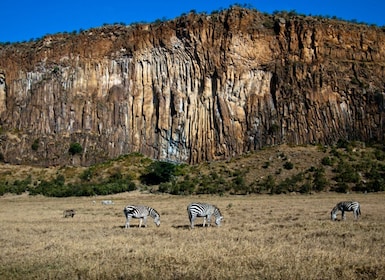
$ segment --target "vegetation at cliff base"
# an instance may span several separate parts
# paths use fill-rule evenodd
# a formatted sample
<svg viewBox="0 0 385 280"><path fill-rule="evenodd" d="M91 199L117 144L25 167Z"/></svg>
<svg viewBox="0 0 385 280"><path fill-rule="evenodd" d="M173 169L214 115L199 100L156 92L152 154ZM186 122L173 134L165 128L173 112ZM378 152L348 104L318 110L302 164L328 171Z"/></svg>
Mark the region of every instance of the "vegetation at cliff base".
<svg viewBox="0 0 385 280"><path fill-rule="evenodd" d="M167 193L175 195L200 194L271 194L300 193L304 194L327 191L343 193L350 192L376 192L385 191L385 146L380 144L370 145L360 142L341 140L333 146L289 146L285 145L266 148L258 151L224 161L217 161L207 162L197 165L177 164L169 162L152 160L137 153L121 156L115 159L88 167L60 167L47 169L37 168L32 172L30 167L4 165L0 174L0 196L7 193L20 194L27 192L31 195L42 195L54 197L105 195L137 190L155 193ZM79 146L75 145L74 152L80 150Z"/></svg>

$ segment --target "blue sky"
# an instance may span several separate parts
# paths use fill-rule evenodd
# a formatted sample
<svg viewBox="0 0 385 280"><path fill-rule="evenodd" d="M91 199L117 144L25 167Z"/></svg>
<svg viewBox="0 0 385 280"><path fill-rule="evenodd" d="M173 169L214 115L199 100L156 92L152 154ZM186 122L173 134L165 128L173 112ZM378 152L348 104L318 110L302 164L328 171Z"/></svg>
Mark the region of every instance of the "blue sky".
<svg viewBox="0 0 385 280"><path fill-rule="evenodd" d="M68 32L84 30L94 27L98 27L104 24L123 23L128 24L136 22L152 22L158 19L171 19L193 10L200 12L210 13L214 10L221 10L237 3L243 5L245 4L262 12L272 13L273 11L294 10L298 13L309 15L337 16L339 18L383 26L385 25L385 0L368 0L364 1L350 0L258 0L240 1L216 0L193 0L189 1L147 0L139 1L119 0L103 1L95 0L91 1L87 0L51 1L3 0L1 7L1 21L0 42L20 42L40 38L48 34L54 34L60 32Z"/></svg>

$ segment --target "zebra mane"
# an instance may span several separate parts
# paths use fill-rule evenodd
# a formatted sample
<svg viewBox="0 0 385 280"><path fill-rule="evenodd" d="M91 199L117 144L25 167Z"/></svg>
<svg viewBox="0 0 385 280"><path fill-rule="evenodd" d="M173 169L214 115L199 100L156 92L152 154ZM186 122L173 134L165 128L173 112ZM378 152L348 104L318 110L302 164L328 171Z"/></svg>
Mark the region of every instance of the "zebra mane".
<svg viewBox="0 0 385 280"><path fill-rule="evenodd" d="M222 215L219 208L215 205L213 205L213 206L215 210L214 211L214 216L215 214L216 212L219 216L223 216Z"/></svg>
<svg viewBox="0 0 385 280"><path fill-rule="evenodd" d="M160 215L154 208L148 207L150 216L155 219L156 217L160 217Z"/></svg>

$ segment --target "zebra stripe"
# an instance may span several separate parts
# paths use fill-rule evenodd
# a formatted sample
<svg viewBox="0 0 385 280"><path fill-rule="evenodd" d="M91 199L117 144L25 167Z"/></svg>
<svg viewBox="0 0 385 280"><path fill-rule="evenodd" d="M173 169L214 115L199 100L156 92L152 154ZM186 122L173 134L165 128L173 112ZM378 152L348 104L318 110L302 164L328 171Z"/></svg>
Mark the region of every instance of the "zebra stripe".
<svg viewBox="0 0 385 280"><path fill-rule="evenodd" d="M192 203L188 205L187 210L190 222L191 228L194 228L194 220L198 217L203 217L204 219L203 223L203 227L205 226L206 220L207 219L208 226L210 226L211 216L214 215L216 219L215 220L216 226L220 226L221 221L223 218L219 209L214 205L209 204L205 203Z"/></svg>
<svg viewBox="0 0 385 280"><path fill-rule="evenodd" d="M359 215L361 215L360 204L359 202L355 201L343 201L336 204L336 206L332 209L331 214L331 219L332 221L336 220L338 211L341 211L343 221L344 219L345 221L345 211L352 211L354 215L355 220L357 220Z"/></svg>
<svg viewBox="0 0 385 280"><path fill-rule="evenodd" d="M130 226L129 224L131 219L134 218L140 219L139 227L141 227L143 220L144 222L144 226L147 227L147 217L149 216L153 218L154 219L154 223L158 226L160 226L160 216L158 212L154 209L150 207L141 205L129 205L125 207L123 211L125 215L126 219L125 228L129 228Z"/></svg>

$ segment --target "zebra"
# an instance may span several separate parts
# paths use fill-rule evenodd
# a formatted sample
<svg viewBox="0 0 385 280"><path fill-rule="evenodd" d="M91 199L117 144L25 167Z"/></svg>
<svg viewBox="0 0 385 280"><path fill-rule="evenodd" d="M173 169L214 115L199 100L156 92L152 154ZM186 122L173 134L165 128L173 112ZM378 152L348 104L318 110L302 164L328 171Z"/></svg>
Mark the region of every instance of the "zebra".
<svg viewBox="0 0 385 280"><path fill-rule="evenodd" d="M194 220L198 217L204 217L203 226L204 228L206 223L206 219L207 217L207 222L209 227L210 225L211 216L214 215L215 217L215 223L218 227L219 226L223 218L219 209L214 205L209 204L205 203L192 203L188 205L187 210L190 222L191 228L194 228Z"/></svg>
<svg viewBox="0 0 385 280"><path fill-rule="evenodd" d="M361 215L360 204L359 202L355 201L343 201L338 203L337 203L335 207L332 209L331 214L331 220L334 221L336 220L338 211L341 211L342 215L342 219L345 220L345 211L353 211L354 216L355 220L357 220L359 215Z"/></svg>
<svg viewBox="0 0 385 280"><path fill-rule="evenodd" d="M141 227L142 223L143 220L144 222L144 226L147 227L147 217L150 216L154 219L154 223L158 226L160 226L160 216L158 212L154 209L150 207L141 205L129 205L125 207L123 211L125 215L126 219L125 228L129 228L130 227L129 223L131 219L132 218L136 218L140 219L139 228Z"/></svg>
<svg viewBox="0 0 385 280"><path fill-rule="evenodd" d="M64 218L71 217L73 218L76 213L77 212L73 209L68 209L63 211L63 216Z"/></svg>

